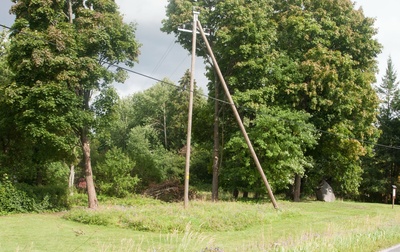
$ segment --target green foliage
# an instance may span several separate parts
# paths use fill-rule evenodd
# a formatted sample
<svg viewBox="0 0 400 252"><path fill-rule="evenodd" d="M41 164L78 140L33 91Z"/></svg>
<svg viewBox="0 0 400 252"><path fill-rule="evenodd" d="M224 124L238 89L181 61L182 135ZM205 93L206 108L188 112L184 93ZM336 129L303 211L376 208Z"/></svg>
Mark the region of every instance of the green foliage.
<svg viewBox="0 0 400 252"><path fill-rule="evenodd" d="M106 156L113 148L117 148L127 157L135 163L131 170L131 174L141 180L138 185L144 187L152 183L157 183L165 180L182 177L184 160L181 150L186 140L186 133L187 115L181 111L187 111L187 85L187 72L179 84L179 88L175 87L168 79L144 91L123 99L118 99L114 90L105 90L95 102L93 106L97 114L97 126L92 147L95 151L92 156L95 167L102 167ZM194 111L195 115L204 107L205 100L198 95ZM104 175L97 176L97 185L103 181ZM202 132L202 125L198 124L198 132ZM195 163L206 162L197 159ZM202 158L206 158L203 154Z"/></svg>
<svg viewBox="0 0 400 252"><path fill-rule="evenodd" d="M34 211L41 212L47 210L53 211L57 211L64 210L69 208L69 204L67 199L68 193L67 182L62 185L52 184L44 186L33 186L25 184L20 184L17 186L18 190L23 191L30 198L39 204L35 203L34 207Z"/></svg>
<svg viewBox="0 0 400 252"><path fill-rule="evenodd" d="M12 77L12 74L6 60L9 48L9 44L8 37L7 39L8 33L4 30L0 32L0 87L9 82L11 77ZM2 97L0 100L3 100Z"/></svg>
<svg viewBox="0 0 400 252"><path fill-rule="evenodd" d="M135 168L133 169L133 173L138 175L144 185L146 185L152 182L159 182L171 178L179 177L182 173L184 165L184 160L182 156L165 150L159 141L155 130L151 126L139 127L133 127L129 135L129 139L127 144L129 156L136 162Z"/></svg>
<svg viewBox="0 0 400 252"><path fill-rule="evenodd" d="M45 185L50 186L55 185L53 186L64 187L68 184L68 179L70 171L70 167L68 167L65 163L61 162L54 162L47 165L45 171L44 177L44 181Z"/></svg>
<svg viewBox="0 0 400 252"><path fill-rule="evenodd" d="M278 107L262 107L256 115L254 119L247 122L253 126L248 131L249 137L254 140L254 148L264 169L265 173L268 178L273 178L270 182L274 190L281 190L294 183L294 178L295 174L304 175L306 169L310 169L314 166L312 158L306 155L307 150L311 149L316 145L318 137L312 124L307 123L310 116L305 113L289 110L285 110ZM238 134L232 137L225 146L227 154L230 158L223 170L221 175L224 182L229 188L247 191L260 192L264 191L262 185L260 177L255 169L249 153L248 148L242 136Z"/></svg>
<svg viewBox="0 0 400 252"><path fill-rule="evenodd" d="M165 149L173 151L178 151L183 147L186 140L186 136L188 101L189 72L186 72L180 81L178 87L170 81L166 79L150 88L142 92L133 94L133 95L120 101L117 105L117 112L122 122L118 125L116 130L125 134L132 128L138 126L143 126L147 125L153 127L157 135L158 141L163 145ZM204 98L200 96L196 96L194 104L194 118L196 118L205 102ZM199 131L203 128L194 124L194 128L198 127ZM195 92L201 92L201 90L196 89ZM124 143L120 139L117 143ZM114 138L118 138L117 133Z"/></svg>
<svg viewBox="0 0 400 252"><path fill-rule="evenodd" d="M396 244L400 238L400 228L397 224L400 219L397 211L392 209L390 205L376 204L364 204L349 202L337 202L333 203L313 202L296 203L280 202L281 210L277 211L265 204L260 204L233 202L194 202L184 212L181 204L161 204L157 201L145 199L147 204L133 204L133 208L119 207L102 202L105 207L92 212L99 216L99 212L105 211L104 216L113 222L107 226L97 225L89 225L65 220L61 214L28 214L9 216L0 218L0 226L7 227L0 229L1 237L13 237L13 239L1 239L1 249L7 251L15 251L22 248L29 251L41 250L67 252L72 248L82 251L183 251L191 252L208 251L277 251L378 251ZM151 219L155 220L150 227L159 230L176 221L180 231L176 230L169 232L139 232L126 227L122 228L117 222L121 216L134 216L143 216L143 223L149 223ZM202 223L206 224L210 216L220 224L218 231L225 227L228 231L232 224L241 225L233 222L238 215L250 217L243 220L247 228L236 231L221 232L212 230L202 232ZM157 226L159 218L169 223L162 223L163 226ZM199 221L191 221L193 216ZM182 223L187 223L182 231ZM137 201L143 203L143 198ZM58 235L54 240L54 233Z"/></svg>
<svg viewBox="0 0 400 252"><path fill-rule="evenodd" d="M206 183L209 184L212 179L212 173L211 168L212 170L212 164L210 159L211 155L210 150L200 146L201 145L193 145L191 151L190 176L190 184L196 186Z"/></svg>
<svg viewBox="0 0 400 252"><path fill-rule="evenodd" d="M87 206L87 204L88 196L86 194L78 193L73 193L73 194L68 196L67 201L68 201L68 205L72 207L77 207L75 206L83 207Z"/></svg>
<svg viewBox="0 0 400 252"><path fill-rule="evenodd" d="M66 188L58 188L53 186L47 188L29 187L21 185L19 186L15 185L10 179L7 174L3 174L2 179L0 183L0 214L15 213L38 212L42 212L46 210L62 209L66 207Z"/></svg>
<svg viewBox="0 0 400 252"><path fill-rule="evenodd" d="M0 213L4 214L7 213L16 213L27 212L32 211L32 201L27 196L24 192L17 190L8 177L7 174L3 174L2 180L0 186Z"/></svg>
<svg viewBox="0 0 400 252"><path fill-rule="evenodd" d="M70 211L67 215L64 216L66 219L76 221L84 224L93 225L98 225L107 226L112 223L113 214L99 214L94 211L83 209L79 209L81 210L74 210Z"/></svg>
<svg viewBox="0 0 400 252"><path fill-rule="evenodd" d="M360 158L371 153L371 148L362 144L364 140L375 142L378 131L375 126L378 98L370 85L375 81L376 57L380 53L381 46L374 37L377 32L373 25L374 19L365 17L361 9L356 10L352 1L348 0L294 1L198 1L194 3L188 1L170 1L166 11L167 19L163 21L163 31L176 33L178 42L188 49L190 48L190 38L185 34L177 33L174 27L189 21L193 5L201 11L200 20L214 31L211 41L214 53L217 57L223 74L234 96L249 90L269 95L266 99L253 99L257 106L276 106L283 110L290 108L297 111L304 111L312 116L310 120L314 127L325 132L318 140L318 148L308 151L306 155L313 159L317 169L306 169L305 174L315 183L324 178L332 181L335 191L345 194L357 193L362 173ZM237 127L233 126L234 121L226 112L222 126L225 132L221 133L229 143L231 136L236 136ZM251 121L259 115L242 110L242 115ZM242 155L239 166L249 166L248 161ZM217 85L212 72L207 75L213 85ZM256 176L250 172L236 177L247 177ZM279 160L270 160L275 166L279 167ZM273 93L264 93L265 88L273 90ZM199 48L198 55L205 56ZM230 155L222 155L229 160ZM271 177L273 181L282 179ZM211 85L210 92L215 87ZM247 127L254 127L251 123Z"/></svg>
<svg viewBox="0 0 400 252"><path fill-rule="evenodd" d="M381 83L377 88L377 91L381 101L378 118L378 126L381 133L377 142L380 146L374 147L374 156L365 159L365 172L362 184L363 200L387 201L390 197L392 185L399 185L400 166L399 151L396 147L400 145L400 136L398 132L400 125L400 119L399 115L400 109L399 105L400 95L399 83L397 80L397 73L390 57L389 56L387 63L386 71Z"/></svg>
<svg viewBox="0 0 400 252"><path fill-rule="evenodd" d="M113 118L107 117L109 106L115 97L108 86L115 82L123 82L128 75L121 69L110 66L122 63L132 67L137 58L139 45L135 37L135 25L125 24L116 4L113 0L91 1L61 1L51 2L43 0L32 1L28 0L15 1L10 11L16 18L10 37L10 48L6 58L13 74L10 82L5 84L1 93L12 114L13 123L23 144L12 146L17 150L11 150L21 159L32 160L33 171L28 175L37 174L37 184L41 184L45 166L50 162L61 161L69 163L76 163L75 147L81 144L87 180L92 181L92 172L90 162L90 132L101 132L96 126L106 127ZM88 191L90 198L90 206L95 207L95 189L91 186ZM93 107L90 107L92 95L97 91L102 91Z"/></svg>
<svg viewBox="0 0 400 252"><path fill-rule="evenodd" d="M132 176L132 172L135 165L136 164L119 149L114 147L106 153L103 161L98 163L97 164L95 169L96 173L96 178L98 189L100 194L104 194L110 196L121 197L125 197L133 193L134 193L136 186L140 180L137 176Z"/></svg>
<svg viewBox="0 0 400 252"><path fill-rule="evenodd" d="M374 81L374 74L376 70L376 57L380 51L381 47L374 37L377 31L373 26L374 19L365 17L362 10L355 10L352 2L348 0L332 1L277 1L274 5L274 18L278 24L277 31L277 49L282 57L278 62L278 66L273 74L276 84L279 104L288 105L298 110L304 110L313 115L311 121L317 128L325 132L318 141L319 147L310 153L315 160L317 168L307 174L317 181L323 178L331 181L336 192L346 194L356 194L361 181L362 167L359 159L370 152L370 148L362 144L363 140L375 141L378 132L375 126L378 99L371 85Z"/></svg>
<svg viewBox="0 0 400 252"><path fill-rule="evenodd" d="M192 230L202 232L217 231L221 232L228 231L241 231L254 226L261 222L268 222L277 217L273 212L268 213L264 213L260 210L265 206L259 205L236 203L221 203L212 206L206 203L199 202L193 203L196 207L190 212L186 212L182 209L177 209L177 204L161 204L154 200L154 202L149 202L145 205L132 204L131 206L122 206L116 205L106 210L98 211L92 211L84 209L75 209L64 215L66 219L83 223L88 224L111 226L121 227L137 231L154 232L166 233L175 232L183 233L186 229L189 222ZM233 204L238 207L232 207L227 211L228 206ZM166 213L162 216L158 215L161 212ZM150 203L154 207L148 207ZM258 208L258 212L253 210Z"/></svg>

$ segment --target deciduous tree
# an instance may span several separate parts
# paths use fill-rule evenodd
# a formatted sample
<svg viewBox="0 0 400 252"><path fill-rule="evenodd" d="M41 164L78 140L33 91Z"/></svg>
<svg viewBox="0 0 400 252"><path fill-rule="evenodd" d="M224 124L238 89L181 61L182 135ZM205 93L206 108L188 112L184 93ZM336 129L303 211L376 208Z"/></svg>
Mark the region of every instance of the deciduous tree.
<svg viewBox="0 0 400 252"><path fill-rule="evenodd" d="M167 19L163 21L163 31L176 34L177 40L185 48L190 50L191 38L188 34L178 32L176 28L184 24L190 23L193 9L200 10L199 18L203 25L211 29L212 34L209 38L223 74L230 87L232 93L260 87L267 85L266 74L274 63L275 54L272 45L275 40L275 24L271 17L273 9L270 1L247 1L243 0L211 1L205 0L194 3L188 1L170 1L167 10ZM220 133L216 131L221 129L221 124L226 129L230 129L229 134L237 130L236 124L231 113L223 113L229 106L220 106L216 100L214 107L214 134L213 175L213 200L217 200L219 167L222 161L222 154L220 144L224 136L228 139L225 133ZM225 95L221 94L211 64L208 75L210 79L209 92L218 99L223 99ZM198 55L203 57L208 63L208 57L203 47L199 46L197 51ZM220 123L220 115L226 115L227 121Z"/></svg>
<svg viewBox="0 0 400 252"><path fill-rule="evenodd" d="M39 0L13 0L14 4L11 11L16 17L11 36L11 47L8 59L15 77L7 90L7 99L18 112L16 118L19 128L23 130L42 154L43 159L51 157L55 154L64 155L73 153L73 145L79 142L82 149L88 192L89 208L96 208L97 202L90 159L90 132L93 122L94 115L90 109L90 100L94 91L100 90L115 81L124 81L123 71L119 69L112 71L112 66L119 63L124 63L132 67L138 53L138 44L135 39L135 27L124 23L115 2L111 0L92 0L88 1L78 0L49 1Z"/></svg>
<svg viewBox="0 0 400 252"><path fill-rule="evenodd" d="M328 0L314 1L310 0L276 1L199 1L194 4L190 1L176 1L170 1L167 10L167 18L164 22L163 31L176 33L177 39L185 48L190 49L190 35L177 32L176 28L185 23L190 23L193 4L201 11L200 20L204 26L208 26L214 31L210 39L224 75L234 95L253 90L269 87L275 90L273 97L267 101L284 109L303 111L312 115L310 122L323 132L318 142L318 147L311 151L307 151L306 155L315 158L315 169L308 169L307 173L309 180L317 183L319 179L329 179L338 193L356 193L361 180L362 169L360 158L370 151L370 147L362 143L366 140L374 141L378 133L375 125L378 99L371 85L375 81L376 57L380 50L380 45L374 37L376 33L373 19L365 17L362 9L356 10L353 2L349 0L332 1ZM227 116L224 125L227 130L226 139L233 135L235 131ZM205 56L204 51L199 46L198 55ZM243 116L253 116L242 110Z"/></svg>
<svg viewBox="0 0 400 252"><path fill-rule="evenodd" d="M376 115L378 100L372 85L375 79L374 75L376 70L376 57L380 50L380 46L374 37L376 33L373 19L365 17L362 9L356 10L352 1L348 0L331 1L327 0L315 1L276 1L274 5L274 18L277 24L277 49L280 53L279 66L274 74L276 79L279 103L289 105L298 110L304 110L313 115L311 121L318 129L326 132L320 138L318 147L311 154L315 159L317 168L308 174L316 173L314 179L328 179L333 183L337 193L356 193L361 180L362 171L360 158L370 150L369 146L363 144L364 140L375 141L377 130L373 125L376 120Z"/></svg>

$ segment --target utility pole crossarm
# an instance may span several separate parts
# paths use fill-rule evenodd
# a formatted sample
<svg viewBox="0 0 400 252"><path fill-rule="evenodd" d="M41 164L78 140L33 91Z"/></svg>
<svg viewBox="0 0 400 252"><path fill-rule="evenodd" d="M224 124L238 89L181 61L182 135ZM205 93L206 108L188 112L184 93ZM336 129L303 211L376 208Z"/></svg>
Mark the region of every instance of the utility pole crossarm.
<svg viewBox="0 0 400 252"><path fill-rule="evenodd" d="M194 31L184 28L178 28L178 31L186 32L191 33ZM205 32L205 35L209 36L211 34L209 32ZM200 32L198 31L195 32L198 34L200 34Z"/></svg>

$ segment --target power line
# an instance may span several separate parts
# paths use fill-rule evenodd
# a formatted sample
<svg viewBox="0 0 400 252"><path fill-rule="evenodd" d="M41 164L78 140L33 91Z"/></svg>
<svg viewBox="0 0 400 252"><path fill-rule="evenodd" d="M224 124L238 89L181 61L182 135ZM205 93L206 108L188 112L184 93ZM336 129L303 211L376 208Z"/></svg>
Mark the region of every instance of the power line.
<svg viewBox="0 0 400 252"><path fill-rule="evenodd" d="M170 74L170 76L173 76L179 68L186 60L190 58L190 55L186 55L177 66Z"/></svg>
<svg viewBox="0 0 400 252"><path fill-rule="evenodd" d="M144 77L158 82L172 86L178 89L182 88L181 87L177 85L170 82L165 81L152 76L148 75L138 72L126 67L114 64L104 61L102 61L110 66L121 69L128 72ZM193 93L199 95L197 96L202 96L209 99L217 101L222 103L229 104L231 104L229 102L203 94L201 93L195 92Z"/></svg>
<svg viewBox="0 0 400 252"><path fill-rule="evenodd" d="M400 146L392 146L375 143L352 137L336 133L330 132L325 130L313 128L312 130L325 134L336 136L342 139L356 140L356 141L378 147L397 150L400 150ZM121 69L123 70L152 80L175 87L175 88L180 89L178 85L162 80L152 76L138 72L124 66L117 65L106 61L101 62L110 66ZM215 97L209 96L201 93L195 92L196 95L204 97L211 100L217 101L224 104L231 105L228 101L222 100ZM20 31L21 33L36 39L42 40L50 44L54 45L56 44L43 38L38 37L38 36L26 33L27 32ZM293 123L300 125L300 123L295 121L290 120L274 115L268 115L276 119ZM254 113L256 112L254 109L246 107L239 107L242 109L250 111ZM15 30L10 27L0 23L0 26L9 30Z"/></svg>
<svg viewBox="0 0 400 252"><path fill-rule="evenodd" d="M104 63L110 66L112 66L137 75L156 81L161 83L173 86L178 89L180 89L181 88L177 85L173 84L149 75L144 74L133 70L124 66L117 65L106 61L102 61L101 63ZM20 31L23 34L35 39L38 39L48 43L52 45L56 45L55 43L40 37L39 36ZM213 100L223 103L229 104L227 101L211 97L204 94L198 93L196 94L207 98ZM14 29L8 26L1 24L0 25L0 26L5 28L11 31L16 29ZM187 58L185 56L185 58L183 61Z"/></svg>
<svg viewBox="0 0 400 252"><path fill-rule="evenodd" d="M329 131L316 128L311 128L311 127L308 129L321 133L338 137L342 139L355 140L361 143L363 143L379 147L391 149L400 150L400 146L392 146L380 144L365 140L352 137L337 133L334 133ZM299 121L289 120L285 118L274 115L269 114L266 116L282 121L290 123L307 128L308 126L303 122ZM256 110L251 108L245 107L241 107L241 109L254 113L256 112Z"/></svg>
<svg viewBox="0 0 400 252"><path fill-rule="evenodd" d="M8 29L8 30L12 30L12 28L2 24L0 24L0 28L1 27Z"/></svg>
<svg viewBox="0 0 400 252"><path fill-rule="evenodd" d="M159 68L166 58L171 51L175 44L175 38L173 38L173 39L168 47L162 56L159 60L158 62L151 73L152 75L156 72L157 72Z"/></svg>

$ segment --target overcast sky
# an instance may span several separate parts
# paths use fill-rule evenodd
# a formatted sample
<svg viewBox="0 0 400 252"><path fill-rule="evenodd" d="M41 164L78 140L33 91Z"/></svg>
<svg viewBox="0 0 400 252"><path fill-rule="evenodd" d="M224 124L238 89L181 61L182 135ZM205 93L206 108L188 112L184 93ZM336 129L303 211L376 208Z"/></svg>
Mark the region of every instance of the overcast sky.
<svg viewBox="0 0 400 252"><path fill-rule="evenodd" d="M182 49L180 45L174 43L174 36L165 34L160 31L161 21L165 16L165 7L169 1L165 0L116 0L116 3L120 6L120 10L123 14L126 22L133 22L137 23L137 30L136 37L142 45L138 64L132 70L160 79L166 77L176 82L180 79L186 69L190 69L190 55ZM356 7L362 6L365 16L376 18L375 25L378 30L377 39L384 47L378 58L380 71L377 78L379 84L385 72L388 57L391 55L395 68L400 72L400 17L399 13L400 7L400 0L356 0ZM124 96L143 90L153 85L156 81L134 74L130 74L130 78L122 85L117 85L118 92ZM0 0L0 24L12 25L14 18L9 15L8 11L11 5L11 0ZM196 60L196 66L195 77L198 84L205 90L206 80L204 76L204 66L201 58Z"/></svg>

